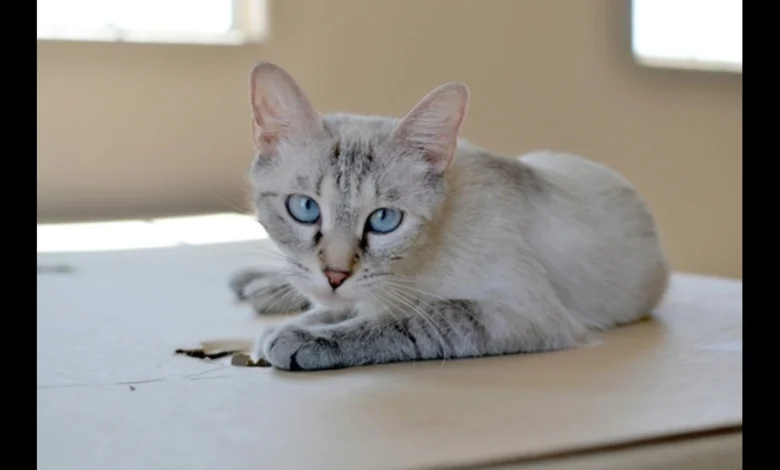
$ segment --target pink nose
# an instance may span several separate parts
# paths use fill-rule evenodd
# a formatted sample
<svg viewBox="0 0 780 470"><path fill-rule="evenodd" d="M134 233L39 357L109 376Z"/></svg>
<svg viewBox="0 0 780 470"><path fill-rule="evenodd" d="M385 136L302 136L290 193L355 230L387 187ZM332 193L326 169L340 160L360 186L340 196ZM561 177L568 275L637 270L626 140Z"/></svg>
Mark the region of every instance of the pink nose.
<svg viewBox="0 0 780 470"><path fill-rule="evenodd" d="M325 268L324 273L327 278L329 283L334 290L337 288L349 277L350 273L348 272L326 269Z"/></svg>

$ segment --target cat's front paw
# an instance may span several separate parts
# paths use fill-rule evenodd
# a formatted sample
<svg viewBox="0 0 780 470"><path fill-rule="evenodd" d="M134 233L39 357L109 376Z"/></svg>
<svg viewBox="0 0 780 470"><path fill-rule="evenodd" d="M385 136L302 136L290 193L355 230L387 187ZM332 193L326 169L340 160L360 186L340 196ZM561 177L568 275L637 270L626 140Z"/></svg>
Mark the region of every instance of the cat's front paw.
<svg viewBox="0 0 780 470"><path fill-rule="evenodd" d="M272 314L293 312L305 310L311 304L295 288L285 281L283 274L278 272L254 270L249 269L237 272L230 278L229 287L239 301L250 304L257 314Z"/></svg>
<svg viewBox="0 0 780 470"><path fill-rule="evenodd" d="M271 272L251 269L245 269L236 272L230 276L228 284L229 288L239 301L246 301L249 297L251 292L255 291L262 286L264 282L267 283L272 274Z"/></svg>
<svg viewBox="0 0 780 470"><path fill-rule="evenodd" d="M304 326L293 324L287 324L268 332L259 344L261 350L259 355L278 369L294 371L301 370L317 370L331 368L337 363L337 356L339 349L338 344L334 341L317 335L315 331Z"/></svg>

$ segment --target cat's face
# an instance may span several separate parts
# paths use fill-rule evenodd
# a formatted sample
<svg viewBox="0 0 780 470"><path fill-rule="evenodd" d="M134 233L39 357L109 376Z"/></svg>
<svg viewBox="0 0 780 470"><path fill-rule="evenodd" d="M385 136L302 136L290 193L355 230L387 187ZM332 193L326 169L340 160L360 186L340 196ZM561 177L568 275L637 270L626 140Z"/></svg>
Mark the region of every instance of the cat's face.
<svg viewBox="0 0 780 470"><path fill-rule="evenodd" d="M255 202L258 218L270 236L289 259L288 268L293 274L289 281L318 303L334 306L381 296L381 282L390 282L390 275L402 275L396 269L415 248L426 241L429 228L443 199L444 182L441 173L433 172L427 164L413 155L407 155L388 139L390 132L381 132L387 125L356 117L345 116L326 120L326 133L320 138L296 145L281 146L278 154L270 159L260 155L253 164L252 178L257 189ZM336 288L330 284L326 271L349 274ZM341 280L331 273L334 284Z"/></svg>
<svg viewBox="0 0 780 470"><path fill-rule="evenodd" d="M468 96L465 86L452 84L441 87L427 96L403 120L344 115L322 117L314 111L303 93L285 72L271 64L260 64L253 71L251 81L255 136L258 154L251 171L258 219L286 258L291 283L317 303L333 308L347 308L359 301L389 302L383 283L405 282L401 268L428 239L429 232L444 199L444 172L454 151Z"/></svg>

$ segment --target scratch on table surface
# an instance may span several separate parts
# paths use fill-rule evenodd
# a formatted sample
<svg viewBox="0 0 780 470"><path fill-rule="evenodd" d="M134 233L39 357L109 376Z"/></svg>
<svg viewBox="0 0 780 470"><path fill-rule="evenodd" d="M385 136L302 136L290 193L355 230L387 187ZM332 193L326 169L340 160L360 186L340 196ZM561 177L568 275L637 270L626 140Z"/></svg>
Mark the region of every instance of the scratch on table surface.
<svg viewBox="0 0 780 470"><path fill-rule="evenodd" d="M230 367L228 364L218 367L196 373L188 374L181 376L172 376L138 380L114 382L102 382L79 383L69 384L45 384L36 386L38 390L44 390L66 388L102 386L130 386L134 385L152 383L169 381L188 380L194 380L215 379L229 377L229 375L211 376L207 376L207 374Z"/></svg>
<svg viewBox="0 0 780 470"><path fill-rule="evenodd" d="M49 265L45 265L37 264L37 274L63 274L71 273L75 270L73 267L68 265L62 264Z"/></svg>

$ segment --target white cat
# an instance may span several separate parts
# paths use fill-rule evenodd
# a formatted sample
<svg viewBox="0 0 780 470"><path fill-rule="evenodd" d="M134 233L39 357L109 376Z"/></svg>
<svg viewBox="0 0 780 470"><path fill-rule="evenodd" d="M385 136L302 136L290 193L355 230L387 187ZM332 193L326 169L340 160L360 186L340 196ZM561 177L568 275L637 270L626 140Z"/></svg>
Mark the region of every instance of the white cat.
<svg viewBox="0 0 780 470"><path fill-rule="evenodd" d="M282 294L288 294L284 307L308 310L288 323L267 330L259 341L257 354L280 369L311 370L403 361L471 357L554 350L578 346L592 332L648 316L667 290L669 271L653 217L631 184L609 168L576 156L544 151L515 158L499 156L458 139L470 94L465 84L448 83L430 92L402 119L341 114L320 116L292 78L279 67L265 62L252 69L250 81L254 139L258 152L251 171L257 217L282 254L286 266L278 271L243 271L233 278L231 287L261 313L267 313ZM248 288L263 285L252 294Z"/></svg>

